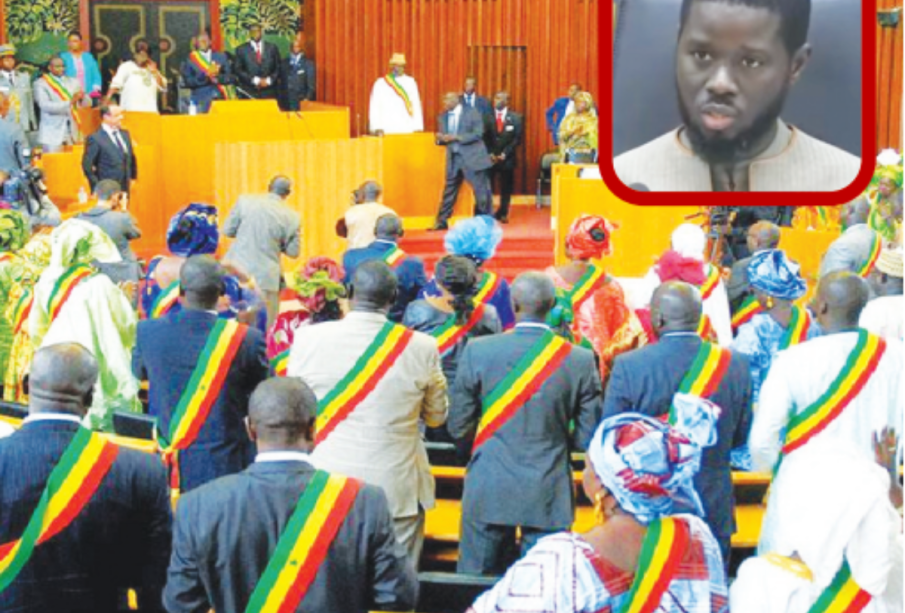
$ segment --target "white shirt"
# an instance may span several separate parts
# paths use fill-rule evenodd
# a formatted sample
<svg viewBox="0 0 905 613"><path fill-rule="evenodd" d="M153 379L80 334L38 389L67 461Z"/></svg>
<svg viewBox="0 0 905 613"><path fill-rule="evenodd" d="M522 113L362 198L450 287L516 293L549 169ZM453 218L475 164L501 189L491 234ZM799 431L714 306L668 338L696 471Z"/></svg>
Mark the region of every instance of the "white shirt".
<svg viewBox="0 0 905 613"><path fill-rule="evenodd" d="M59 412L33 413L31 413L23 419L23 424L44 421L62 421L71 422L77 424L81 424L83 419L78 416L71 414Z"/></svg>
<svg viewBox="0 0 905 613"><path fill-rule="evenodd" d="M447 120L448 124L447 131L450 134L456 134L460 125L463 108L461 104L459 104L451 111L446 111ZM452 118L451 124L450 122L450 118Z"/></svg>
<svg viewBox="0 0 905 613"><path fill-rule="evenodd" d="M149 69L139 67L134 61L127 61L120 66L109 86L120 91L120 105L126 112L139 112L158 113L158 93L166 90L166 80L164 79L162 87L157 85L157 81Z"/></svg>
<svg viewBox="0 0 905 613"><path fill-rule="evenodd" d="M903 334L905 326L905 298L901 295L879 297L869 302L861 313L860 326L888 340L903 340Z"/></svg>
<svg viewBox="0 0 905 613"><path fill-rule="evenodd" d="M292 461L297 462L303 462L313 466L313 463L309 454L304 452L296 451L270 451L266 452L258 452L255 458L255 463L284 462Z"/></svg>
<svg viewBox="0 0 905 613"><path fill-rule="evenodd" d="M423 112L417 83L412 77L405 75L396 79L397 83L404 89L411 101L413 112L409 116L404 100L388 85L383 77L376 80L372 89L369 111L369 122L371 131L381 130L386 134L408 134L424 130Z"/></svg>
<svg viewBox="0 0 905 613"><path fill-rule="evenodd" d="M102 124L102 128L118 146L121 150L128 151L128 146L124 138L122 137L120 129L113 128L106 124Z"/></svg>

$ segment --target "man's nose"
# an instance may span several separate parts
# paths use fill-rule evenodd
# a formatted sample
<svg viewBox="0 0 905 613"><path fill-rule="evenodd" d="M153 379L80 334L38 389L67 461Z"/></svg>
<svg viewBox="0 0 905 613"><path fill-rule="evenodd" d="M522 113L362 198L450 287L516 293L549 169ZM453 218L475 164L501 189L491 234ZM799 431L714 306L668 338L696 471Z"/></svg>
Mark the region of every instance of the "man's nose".
<svg viewBox="0 0 905 613"><path fill-rule="evenodd" d="M706 83L706 87L709 93L718 96L734 95L738 93L738 88L734 76L729 68L724 64L716 67L716 68Z"/></svg>

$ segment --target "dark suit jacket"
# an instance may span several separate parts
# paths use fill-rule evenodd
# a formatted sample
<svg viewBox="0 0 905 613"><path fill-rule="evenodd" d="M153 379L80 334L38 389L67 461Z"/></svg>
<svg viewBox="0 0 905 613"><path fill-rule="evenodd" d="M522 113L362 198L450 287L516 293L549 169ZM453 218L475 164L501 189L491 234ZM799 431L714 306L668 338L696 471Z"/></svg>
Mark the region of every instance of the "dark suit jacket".
<svg viewBox="0 0 905 613"><path fill-rule="evenodd" d="M316 71L314 62L305 56L301 56L301 63L296 67L292 66L292 56L281 59L278 83L278 99L281 109L291 111L298 111L302 100L315 101L316 79Z"/></svg>
<svg viewBox="0 0 905 613"><path fill-rule="evenodd" d="M746 443L752 420L751 399L751 382L747 361L743 355L733 352L730 365L714 395L709 399L723 409L717 423L718 441L715 446L704 449L701 469L695 481L706 513L706 521L717 538L728 539L735 531L733 509L734 503L729 458L731 449ZM616 358L604 397L604 418L631 411L655 417L667 414L671 406L673 397L693 361L702 341L696 334L686 335L665 335L659 342L621 355Z"/></svg>
<svg viewBox="0 0 905 613"><path fill-rule="evenodd" d="M475 94L474 101L474 106L469 108L475 108L483 117L493 113L493 108L491 103L488 98ZM464 107L466 106L464 92L460 97L460 102Z"/></svg>
<svg viewBox="0 0 905 613"><path fill-rule="evenodd" d="M64 530L36 548L31 558L11 585L0 593L0 610L24 613L113 613L128 588L138 588L142 611L163 611L160 594L163 587L171 543L171 520L169 496L164 469L158 459L152 455L121 448L113 465L86 506ZM25 423L18 432L0 442L0 543L6 543L21 537L38 503L49 476L79 428L75 423L55 420Z"/></svg>
<svg viewBox="0 0 905 613"><path fill-rule="evenodd" d="M182 65L181 72L186 87L191 90L191 98L200 108L204 113L208 110L212 101L222 98L215 83L213 83L208 75L195 65L192 61L187 59ZM212 51L211 56L212 62L220 65L220 72L216 81L221 85L229 85L233 83L233 77L229 60L225 54Z"/></svg>
<svg viewBox="0 0 905 613"><path fill-rule="evenodd" d="M127 130L121 130L120 134L126 145L127 153L124 153L102 127L86 139L82 163L83 172L88 180L92 191L99 181L109 179L119 182L124 191L128 192L130 181L137 178L137 162L130 135Z"/></svg>
<svg viewBox="0 0 905 613"><path fill-rule="evenodd" d="M487 124L485 134L485 141L488 152L492 155L498 155L505 154L505 160L497 165L504 168L515 168L517 160L517 151L522 139L524 126L522 115L508 110L506 116L502 133L497 130L495 110L487 118Z"/></svg>
<svg viewBox="0 0 905 613"><path fill-rule="evenodd" d="M735 313L744 301L749 295L753 295L753 291L750 286L749 278L747 272L747 267L753 259L751 255L732 264L730 277L726 284L726 288L732 312Z"/></svg>
<svg viewBox="0 0 905 613"><path fill-rule="evenodd" d="M511 526L520 525L549 529L566 529L573 523L574 499L570 462L570 451L584 451L599 421L601 409L601 384L593 353L586 349L574 346L570 354L539 390L512 418L478 449L469 463L465 479L462 512L479 522ZM470 340L461 358L455 381L447 426L451 436L460 440L472 439L482 412L482 402L543 334L544 329L533 327L517 327L513 332ZM574 420L574 432L569 434L570 423Z"/></svg>
<svg viewBox="0 0 905 613"><path fill-rule="evenodd" d="M236 48L234 70L241 88L256 98L274 98L276 93L276 85L279 74L280 64L280 54L278 48L274 45L262 40L262 50L261 63L257 62L257 56L250 42L245 43ZM253 83L254 77L265 78L270 78L272 83L270 87L259 89Z"/></svg>
<svg viewBox="0 0 905 613"><path fill-rule="evenodd" d="M242 473L220 479L182 498L177 506L173 555L164 596L169 613L207 612L211 607L219 613L242 613L269 561L300 496L314 473L312 466L300 461L254 463ZM415 606L417 578L404 552L397 543L385 493L375 486L364 485L340 528L299 609L305 612L366 612L373 609L410 610Z"/></svg>
<svg viewBox="0 0 905 613"><path fill-rule="evenodd" d="M30 148L30 146L26 136L20 125L7 118L0 118L0 170L9 174L23 168L23 149Z"/></svg>
<svg viewBox="0 0 905 613"><path fill-rule="evenodd" d="M484 118L477 110L462 106L456 133L460 137L459 141L451 143L437 143L447 147L447 174L451 173L454 168L453 156L458 154L462 156L464 166L472 171L488 170L492 165L483 139L485 127ZM444 134L449 134L449 113L443 113L438 116L438 123L439 131Z"/></svg>
<svg viewBox="0 0 905 613"><path fill-rule="evenodd" d="M427 278L423 262L419 257L407 256L399 266L394 269L399 283L397 301L390 310L389 319L398 323L402 321L407 306L416 299L421 291L427 284ZM375 241L367 247L347 251L343 258L343 264L345 275L344 282L348 285L351 281L358 266L368 261L378 260L382 261L385 255L395 245L385 241Z"/></svg>
<svg viewBox="0 0 905 613"><path fill-rule="evenodd" d="M246 468L253 458L253 445L248 438L244 423L249 397L259 383L268 377L268 368L264 338L260 331L250 328L232 364L221 391L193 445L179 454L182 492L186 492L218 477L236 473ZM203 311L184 309L159 319L142 321L138 324L137 341L133 353L133 369L136 377L149 380L150 414L157 417L160 430L168 433L171 416L190 377L217 318L214 314Z"/></svg>

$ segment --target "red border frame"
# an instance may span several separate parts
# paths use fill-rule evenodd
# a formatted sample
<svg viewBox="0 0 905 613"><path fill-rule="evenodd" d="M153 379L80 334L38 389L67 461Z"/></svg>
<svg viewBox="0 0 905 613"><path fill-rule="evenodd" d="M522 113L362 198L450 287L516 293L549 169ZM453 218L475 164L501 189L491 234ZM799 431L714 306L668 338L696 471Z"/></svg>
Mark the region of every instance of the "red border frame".
<svg viewBox="0 0 905 613"><path fill-rule="evenodd" d="M876 96L876 0L849 0L853 2L860 1L862 6L862 164L858 175L853 183L840 191L828 192L638 192L629 188L618 179L613 166L613 146L611 129L602 129L599 141L599 167L603 178L610 191L624 201L641 206L686 206L751 205L755 206L796 205L822 206L839 205L857 198L869 184L875 170L876 148ZM613 119L613 49L614 43L613 10L600 9L599 29L602 35L600 65L601 96L599 102L601 126L611 126Z"/></svg>

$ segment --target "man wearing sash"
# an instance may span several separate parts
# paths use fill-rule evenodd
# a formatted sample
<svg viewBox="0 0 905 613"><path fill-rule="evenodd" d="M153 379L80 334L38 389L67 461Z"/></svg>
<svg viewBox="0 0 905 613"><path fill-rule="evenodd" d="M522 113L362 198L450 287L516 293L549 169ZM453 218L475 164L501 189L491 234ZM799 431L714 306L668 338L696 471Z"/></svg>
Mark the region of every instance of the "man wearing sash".
<svg viewBox="0 0 905 613"><path fill-rule="evenodd" d="M388 73L375 81L371 93L369 112L370 133L380 136L386 134L408 134L424 131L423 114L419 91L416 81L405 74L406 60L403 53L394 53L389 63Z"/></svg>
<svg viewBox="0 0 905 613"><path fill-rule="evenodd" d="M854 272L866 278L873 267L882 241L881 236L868 225L870 210L870 202L863 196L842 206L840 216L843 232L829 247L820 264L819 274L821 278L832 272L843 270Z"/></svg>
<svg viewBox="0 0 905 613"><path fill-rule="evenodd" d="M425 334L411 331L388 320L387 315L396 298L397 282L391 268L383 262L368 261L358 267L352 280L349 296L351 311L343 320L298 328L290 351L288 376L302 378L314 391L319 401L316 446L313 458L318 468L355 477L383 488L387 496L398 539L408 551L411 560L417 565L423 540L424 512L434 506L435 486L419 430L420 421L428 427L438 427L445 423L447 415L446 379L443 375L436 341Z"/></svg>
<svg viewBox="0 0 905 613"><path fill-rule="evenodd" d="M411 610L415 605L417 582L413 567L396 540L385 493L375 486L314 467L311 458L318 400L303 380L282 378L265 381L254 392L249 403L248 432L258 447L254 464L241 473L214 481L180 499L177 509L173 555L163 599L169 613L186 613L211 610L255 613L267 611L333 611L347 613L365 613L371 610ZM296 544L307 545L292 552Z"/></svg>
<svg viewBox="0 0 905 613"><path fill-rule="evenodd" d="M776 356L761 390L759 405L751 431L749 443L754 470L772 471L783 458L814 440L845 440L862 450L869 458L873 457L872 435L887 426L901 433L903 418L903 351L901 342L884 340L858 327L859 317L868 299L868 283L852 272L838 271L825 276L818 284L815 311L823 336L789 348Z"/></svg>
<svg viewBox="0 0 905 613"><path fill-rule="evenodd" d="M428 283L423 261L419 257L408 255L397 245L404 234L403 220L394 213L378 217L375 227L376 240L366 247L347 251L343 258L343 266L346 276L344 281L347 285L354 276L355 271L360 264L367 261L384 261L395 271L398 283L398 292L396 300L389 314L389 319L397 323L401 322L406 309L410 303L417 299L419 294Z"/></svg>
<svg viewBox="0 0 905 613"><path fill-rule="evenodd" d="M592 351L572 345L551 331L544 321L555 303L555 289L551 280L540 272L529 272L518 277L511 287L517 322L514 333L470 340L460 360L452 396L452 406L448 429L453 438L475 442L465 479L462 506L462 526L457 572L475 574L501 574L512 560L505 554L515 546L516 527L521 527L521 550L523 554L545 535L568 529L573 520L574 503L569 452L584 451L600 418L601 382Z"/></svg>
<svg viewBox="0 0 905 613"><path fill-rule="evenodd" d="M171 515L164 471L156 457L118 446L80 426L91 401L99 371L97 362L82 345L68 343L48 346L35 353L30 375L29 415L18 432L0 442L0 576L0 610L45 612L82 611L116 613L127 589L136 589L141 611L162 612L161 594L171 547Z"/></svg>
<svg viewBox="0 0 905 613"><path fill-rule="evenodd" d="M241 471L251 462L254 450L243 425L249 396L257 384L267 378L269 367L264 339L260 331L232 321L217 319L216 304L225 291L223 266L209 255L191 256L183 265L180 274L181 311L156 319L139 322L133 365L135 376L149 381L149 413L157 418L157 440L165 462L170 469L171 487L186 492L216 478Z"/></svg>
<svg viewBox="0 0 905 613"><path fill-rule="evenodd" d="M634 412L662 418L669 414L677 392L693 393L709 400L721 408L717 424L717 443L704 449L701 470L695 478L695 485L701 496L706 513L705 518L721 548L724 561L728 561L731 537L735 530L733 493L730 464L730 451L746 443L751 423L751 378L747 363L741 354L701 340L697 332L702 314L701 296L697 288L685 282L672 281L662 284L654 293L651 304L651 325L659 342L621 355L616 358L604 397L604 418L628 412ZM714 369L698 368L703 357L715 358Z"/></svg>
<svg viewBox="0 0 905 613"><path fill-rule="evenodd" d="M192 52L182 66L181 72L185 85L191 92L191 101L195 103L198 113L208 113L212 102L219 99L229 99L230 95L228 88L233 82L229 60L225 54L212 50L210 36L207 32L201 32L196 39L196 50Z"/></svg>
<svg viewBox="0 0 905 613"><path fill-rule="evenodd" d="M78 80L65 76L65 64L59 56L53 56L48 65L48 72L34 82L34 99L41 112L38 140L45 153L58 152L63 146L76 143L80 137L77 109L84 96Z"/></svg>

